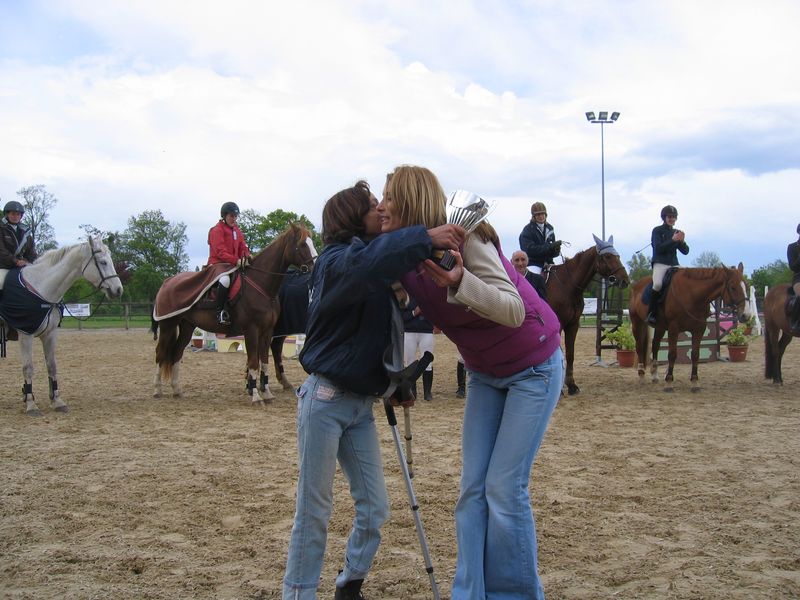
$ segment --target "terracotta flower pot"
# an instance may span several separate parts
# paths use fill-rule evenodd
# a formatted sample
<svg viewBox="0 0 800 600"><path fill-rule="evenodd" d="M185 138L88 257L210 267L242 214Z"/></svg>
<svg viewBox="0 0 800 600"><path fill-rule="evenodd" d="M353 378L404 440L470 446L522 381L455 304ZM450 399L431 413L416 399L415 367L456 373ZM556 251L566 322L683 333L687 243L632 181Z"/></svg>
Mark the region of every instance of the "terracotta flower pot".
<svg viewBox="0 0 800 600"><path fill-rule="evenodd" d="M748 346L734 346L728 345L728 349L729 357L731 362L741 362L745 361L747 353Z"/></svg>
<svg viewBox="0 0 800 600"><path fill-rule="evenodd" d="M203 346L203 339L201 338L193 338L191 341L193 346L196 348L202 348Z"/></svg>
<svg viewBox="0 0 800 600"><path fill-rule="evenodd" d="M616 353L618 365L621 368L630 368L634 366L636 359L636 351L634 350L617 349Z"/></svg>

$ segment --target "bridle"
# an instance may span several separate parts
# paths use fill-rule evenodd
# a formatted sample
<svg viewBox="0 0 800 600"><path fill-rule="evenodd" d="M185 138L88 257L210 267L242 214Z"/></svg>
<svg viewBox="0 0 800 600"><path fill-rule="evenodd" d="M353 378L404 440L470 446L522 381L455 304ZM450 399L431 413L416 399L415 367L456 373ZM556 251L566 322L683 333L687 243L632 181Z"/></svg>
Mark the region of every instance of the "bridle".
<svg viewBox="0 0 800 600"><path fill-rule="evenodd" d="M81 271L81 275L85 278L85 271L93 261L101 280L97 285L94 284L97 290L103 289L103 284L110 279L116 278L121 280L119 275L115 273L112 275L104 275L98 260L97 255L103 253L103 250L95 247L91 236L89 239L89 245L92 253Z"/></svg>
<svg viewBox="0 0 800 600"><path fill-rule="evenodd" d="M600 268L601 262L606 263L605 259L601 258L605 255L601 254L598 254L597 259L597 272L602 276L607 279L611 286L615 286L618 284L618 280L615 274L620 271L625 271L625 267L621 264L617 267L613 269L610 273L606 274L603 273Z"/></svg>

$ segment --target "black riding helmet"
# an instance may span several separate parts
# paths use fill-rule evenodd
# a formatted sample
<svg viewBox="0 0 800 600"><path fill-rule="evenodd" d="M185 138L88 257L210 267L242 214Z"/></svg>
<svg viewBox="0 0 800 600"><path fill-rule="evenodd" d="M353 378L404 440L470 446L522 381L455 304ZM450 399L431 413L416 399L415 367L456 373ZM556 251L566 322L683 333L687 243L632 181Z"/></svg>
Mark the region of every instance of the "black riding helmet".
<svg viewBox="0 0 800 600"><path fill-rule="evenodd" d="M14 211L24 215L25 210L23 205L19 201L13 200L6 203L4 207L4 215L6 215L10 212Z"/></svg>
<svg viewBox="0 0 800 600"><path fill-rule="evenodd" d="M678 211L673 205L667 205L662 208L661 213L661 217L663 221L668 215L675 216L677 219L678 215Z"/></svg>
<svg viewBox="0 0 800 600"><path fill-rule="evenodd" d="M239 208L237 204L233 202L225 202L222 206L220 211L221 219L224 219L227 214L233 214L238 216L240 212Z"/></svg>

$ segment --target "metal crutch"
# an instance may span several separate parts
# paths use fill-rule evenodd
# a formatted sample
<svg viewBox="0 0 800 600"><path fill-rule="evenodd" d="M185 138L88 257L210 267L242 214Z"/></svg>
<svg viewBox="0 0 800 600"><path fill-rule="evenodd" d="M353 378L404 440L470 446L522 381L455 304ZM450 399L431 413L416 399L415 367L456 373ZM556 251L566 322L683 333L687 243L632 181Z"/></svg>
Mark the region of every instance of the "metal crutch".
<svg viewBox="0 0 800 600"><path fill-rule="evenodd" d="M387 419L391 428L396 449L403 474L419 540L427 572L429 576L432 588L434 600L441 600L428 547L423 527L419 513L419 508L413 487L407 463L404 455L397 424L394 408L386 397L384 404ZM411 398L411 386L420 376L433 359L433 355L426 351L420 359L412 363L400 372L390 372L390 377L397 382L397 394L402 402Z"/></svg>

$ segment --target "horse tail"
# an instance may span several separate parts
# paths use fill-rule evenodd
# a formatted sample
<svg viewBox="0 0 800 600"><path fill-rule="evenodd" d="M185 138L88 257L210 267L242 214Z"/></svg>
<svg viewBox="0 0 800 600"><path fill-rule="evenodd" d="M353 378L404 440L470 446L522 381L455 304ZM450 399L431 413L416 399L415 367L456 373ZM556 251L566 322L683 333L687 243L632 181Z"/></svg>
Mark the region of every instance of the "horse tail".
<svg viewBox="0 0 800 600"><path fill-rule="evenodd" d="M156 347L156 352L155 361L160 369L161 379L166 380L171 379L173 365L175 361L178 333L177 321L168 320L160 323L160 333Z"/></svg>
<svg viewBox="0 0 800 600"><path fill-rule="evenodd" d="M155 320L154 316L151 313L151 324L150 331L152 332L154 341L158 339L158 332L159 322Z"/></svg>

